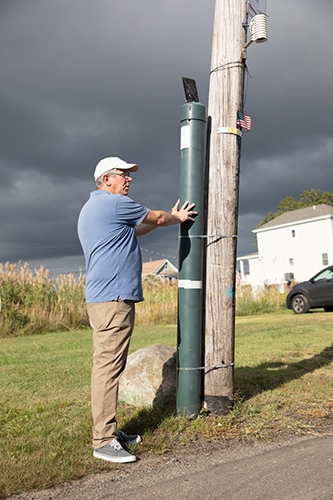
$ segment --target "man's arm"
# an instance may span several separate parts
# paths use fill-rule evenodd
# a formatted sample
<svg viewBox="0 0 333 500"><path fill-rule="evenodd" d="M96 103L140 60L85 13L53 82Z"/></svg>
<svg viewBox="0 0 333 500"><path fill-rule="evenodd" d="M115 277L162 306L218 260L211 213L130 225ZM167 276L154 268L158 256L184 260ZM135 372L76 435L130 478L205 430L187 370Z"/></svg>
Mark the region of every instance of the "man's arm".
<svg viewBox="0 0 333 500"><path fill-rule="evenodd" d="M186 201L183 206L179 209L180 200L179 199L174 206L169 212L165 212L160 210L156 211L149 210L147 215L140 225L136 227L136 235L139 236L146 234L150 232L158 227L164 227L179 224L188 221L194 221L192 216L198 213L192 210L195 204L190 205Z"/></svg>

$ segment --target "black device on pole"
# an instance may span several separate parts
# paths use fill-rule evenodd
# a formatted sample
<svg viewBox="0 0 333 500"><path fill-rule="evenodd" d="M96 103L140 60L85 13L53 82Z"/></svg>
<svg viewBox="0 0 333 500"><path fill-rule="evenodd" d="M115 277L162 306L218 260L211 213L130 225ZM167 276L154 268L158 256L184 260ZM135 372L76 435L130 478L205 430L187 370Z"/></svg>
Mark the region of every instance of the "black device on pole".
<svg viewBox="0 0 333 500"><path fill-rule="evenodd" d="M199 99L195 80L189 78L183 77L182 79L184 88L185 96L185 102L199 102Z"/></svg>

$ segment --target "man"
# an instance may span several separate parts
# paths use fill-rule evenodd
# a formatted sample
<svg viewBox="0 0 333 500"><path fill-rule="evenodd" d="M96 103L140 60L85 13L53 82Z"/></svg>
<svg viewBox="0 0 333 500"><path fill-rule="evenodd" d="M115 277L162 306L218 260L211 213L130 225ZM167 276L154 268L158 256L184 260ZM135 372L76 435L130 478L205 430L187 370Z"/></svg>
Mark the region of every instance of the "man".
<svg viewBox="0 0 333 500"><path fill-rule="evenodd" d="M117 463L133 462L137 458L125 450L120 442L126 445L141 441L139 435L129 436L117 429L116 413L119 379L125 368L129 344L134 325L135 302L143 301L141 279L142 266L141 253L136 237L147 233L160 226L167 226L195 220L191 217L197 213L192 210L194 206L186 202L179 210L179 200L169 212L151 210L136 203L128 197L132 173L139 169L138 165L128 163L116 157L102 159L97 165L94 174L97 190L92 192L89 199L80 212L78 223L78 233L86 261L86 278L85 293L89 318L94 331L93 336L94 353L91 386L91 402L94 425L93 430L94 457Z"/></svg>

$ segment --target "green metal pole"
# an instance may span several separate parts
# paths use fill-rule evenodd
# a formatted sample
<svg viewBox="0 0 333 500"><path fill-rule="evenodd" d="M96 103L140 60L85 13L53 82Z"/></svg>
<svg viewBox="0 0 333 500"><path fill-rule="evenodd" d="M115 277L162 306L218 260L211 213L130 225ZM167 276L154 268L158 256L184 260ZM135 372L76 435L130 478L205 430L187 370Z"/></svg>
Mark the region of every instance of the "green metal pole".
<svg viewBox="0 0 333 500"><path fill-rule="evenodd" d="M201 388L202 372L199 368L202 362L201 350L202 310L202 244L203 202L203 180L206 110L205 106L196 102L183 104L181 111L181 153L180 176L180 190L181 204L187 201L196 205L195 209L198 213L194 222L183 223L180 228L178 294L178 320L177 343L177 414L199 415L201 403Z"/></svg>

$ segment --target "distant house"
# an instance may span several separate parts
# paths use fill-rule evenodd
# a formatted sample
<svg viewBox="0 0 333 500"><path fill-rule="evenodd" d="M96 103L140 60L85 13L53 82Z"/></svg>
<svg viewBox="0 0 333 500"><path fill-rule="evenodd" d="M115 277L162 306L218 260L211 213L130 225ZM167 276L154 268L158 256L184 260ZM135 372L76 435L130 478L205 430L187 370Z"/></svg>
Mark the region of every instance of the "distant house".
<svg viewBox="0 0 333 500"><path fill-rule="evenodd" d="M159 260L143 263L142 270L143 275L151 274L159 276L163 281L166 279L170 280L174 280L178 278L178 269L167 259L163 259Z"/></svg>
<svg viewBox="0 0 333 500"><path fill-rule="evenodd" d="M323 204L284 213L253 231L257 235L258 253L246 255L237 258L242 283L250 284L254 287L273 284L282 284L294 280L298 282L307 280L323 268L333 263L333 207Z"/></svg>

